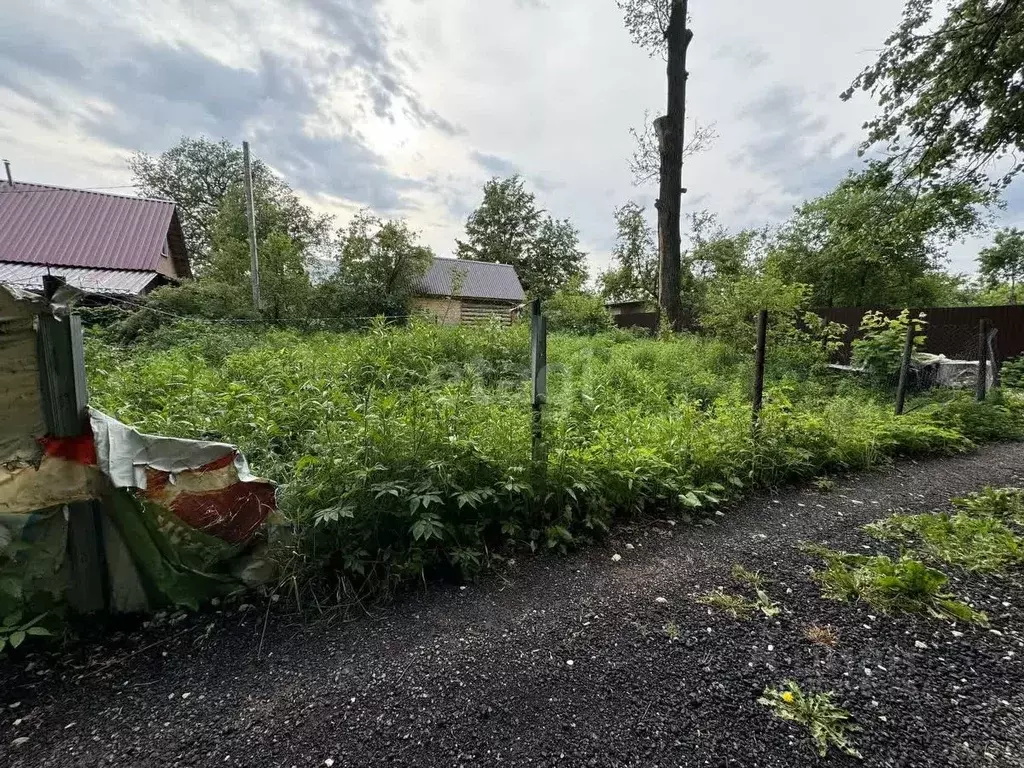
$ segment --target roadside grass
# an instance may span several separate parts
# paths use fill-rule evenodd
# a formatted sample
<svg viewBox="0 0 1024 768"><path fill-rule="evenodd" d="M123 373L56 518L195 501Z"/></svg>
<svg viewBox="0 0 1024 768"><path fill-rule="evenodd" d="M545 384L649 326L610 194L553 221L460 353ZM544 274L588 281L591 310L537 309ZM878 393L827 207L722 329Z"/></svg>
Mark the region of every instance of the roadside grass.
<svg viewBox="0 0 1024 768"><path fill-rule="evenodd" d="M833 702L832 692L805 693L794 680L786 680L779 687L767 687L757 702L768 707L776 717L802 726L807 729L819 757L826 757L830 748L834 747L850 756L861 757L860 753L853 746L851 734L862 729L850 722L850 713Z"/></svg>
<svg viewBox="0 0 1024 768"><path fill-rule="evenodd" d="M859 600L884 613L911 613L942 619L987 625L987 616L982 612L976 611L945 590L949 579L945 574L911 557L904 555L895 560L885 555L862 555L836 551L817 545L804 545L804 551L819 557L824 561L826 567L813 573L813 578L821 587L826 598L844 602Z"/></svg>
<svg viewBox="0 0 1024 768"><path fill-rule="evenodd" d="M757 603L742 596L728 593L719 587L697 597L697 602L725 613L734 619L741 620L749 619L758 607Z"/></svg>

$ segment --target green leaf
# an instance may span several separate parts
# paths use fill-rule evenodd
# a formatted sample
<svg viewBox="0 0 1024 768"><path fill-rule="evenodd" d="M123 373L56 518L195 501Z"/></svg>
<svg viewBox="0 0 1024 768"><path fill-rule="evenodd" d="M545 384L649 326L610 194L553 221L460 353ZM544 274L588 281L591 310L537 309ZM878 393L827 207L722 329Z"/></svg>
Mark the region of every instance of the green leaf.
<svg viewBox="0 0 1024 768"><path fill-rule="evenodd" d="M53 636L52 632L46 628L41 626L31 626L25 630L28 635L37 636Z"/></svg>
<svg viewBox="0 0 1024 768"><path fill-rule="evenodd" d="M19 647L24 640L26 636L25 631L17 630L10 635L9 641L12 647L16 648Z"/></svg>
<svg viewBox="0 0 1024 768"><path fill-rule="evenodd" d="M700 500L693 491L689 491L679 496L681 502L686 506L693 508L697 508L703 505Z"/></svg>

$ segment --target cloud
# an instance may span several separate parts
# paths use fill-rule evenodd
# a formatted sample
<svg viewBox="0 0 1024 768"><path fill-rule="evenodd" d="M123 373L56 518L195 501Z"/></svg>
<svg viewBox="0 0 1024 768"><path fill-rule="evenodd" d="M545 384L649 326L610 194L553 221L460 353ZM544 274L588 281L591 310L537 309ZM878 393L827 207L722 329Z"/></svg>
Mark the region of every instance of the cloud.
<svg viewBox="0 0 1024 768"><path fill-rule="evenodd" d="M491 154L483 153L475 150L471 152L471 159L492 175L506 177L522 173L517 165L499 156Z"/></svg>

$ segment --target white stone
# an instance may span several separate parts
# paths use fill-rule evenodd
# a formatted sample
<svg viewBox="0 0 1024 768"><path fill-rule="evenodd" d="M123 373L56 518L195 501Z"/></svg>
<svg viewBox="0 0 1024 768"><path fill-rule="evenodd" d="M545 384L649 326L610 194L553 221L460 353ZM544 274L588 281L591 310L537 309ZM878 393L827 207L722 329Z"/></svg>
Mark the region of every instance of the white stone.
<svg viewBox="0 0 1024 768"><path fill-rule="evenodd" d="M611 560L614 562L620 562L622 558L621 554L616 553L612 555Z"/></svg>
<svg viewBox="0 0 1024 768"><path fill-rule="evenodd" d="M655 598L655 602L659 604L667 604L668 600L664 597L660 596Z"/></svg>
<svg viewBox="0 0 1024 768"><path fill-rule="evenodd" d="M927 649L928 645L920 640L916 640L915 643L915 648L922 649Z"/></svg>

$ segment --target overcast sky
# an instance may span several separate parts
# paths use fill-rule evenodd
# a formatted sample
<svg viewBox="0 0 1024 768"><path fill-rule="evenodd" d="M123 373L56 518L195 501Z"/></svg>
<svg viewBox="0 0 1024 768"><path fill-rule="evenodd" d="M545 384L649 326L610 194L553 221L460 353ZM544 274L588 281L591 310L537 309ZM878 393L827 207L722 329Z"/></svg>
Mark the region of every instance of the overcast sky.
<svg viewBox="0 0 1024 768"><path fill-rule="evenodd" d="M632 187L626 162L633 148L629 128L664 110L664 64L632 45L612 0L178 0L38 0L0 3L0 155L11 160L16 179L62 185L95 187L131 183L124 159L134 150L158 153L186 134L244 140L315 207L338 215L340 224L358 207L407 218L439 255L450 255L486 178L521 172L545 209L578 225L594 271L605 267L614 239L613 208L632 198L650 206L657 189ZM873 57L899 18L902 2L888 0L843 3L814 0L693 0L688 116L715 125L720 137L711 150L691 160L684 171L687 209L708 208L732 229L781 221L802 200L824 193L860 162L855 152L873 105L863 95L844 105L837 96ZM1024 221L1024 196L1013 189L1000 225ZM971 272L977 242L955 247L951 269Z"/></svg>

